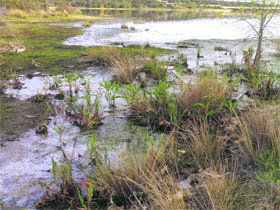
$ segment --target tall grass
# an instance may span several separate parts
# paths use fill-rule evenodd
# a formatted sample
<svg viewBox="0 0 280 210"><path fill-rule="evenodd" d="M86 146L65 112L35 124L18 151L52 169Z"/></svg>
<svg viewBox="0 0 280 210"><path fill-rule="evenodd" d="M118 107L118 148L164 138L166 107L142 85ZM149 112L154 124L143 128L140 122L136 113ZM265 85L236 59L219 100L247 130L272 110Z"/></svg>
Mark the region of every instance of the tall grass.
<svg viewBox="0 0 280 210"><path fill-rule="evenodd" d="M91 62L95 65L103 66L108 67L115 73L115 77L116 79L119 83L130 84L135 79L137 71L134 57L131 56L127 54L122 55L116 48L110 47L103 47L101 48L92 48L88 51L85 59Z"/></svg>
<svg viewBox="0 0 280 210"><path fill-rule="evenodd" d="M279 117L279 108L276 106L266 106L262 108L251 108L248 112L243 114L242 116L238 118L240 132L239 143L242 153L244 157L251 161L256 161L260 158L258 158L262 151L266 150L270 151L275 154L280 154L280 140Z"/></svg>
<svg viewBox="0 0 280 210"><path fill-rule="evenodd" d="M199 183L195 189L193 194L191 197L191 201L189 205L189 209L206 209L223 210L227 210L234 209L234 204L236 200L237 196L236 190L237 186L236 178L234 173L229 174L223 166L220 166L216 168L210 168L202 172L198 175L197 179Z"/></svg>
<svg viewBox="0 0 280 210"><path fill-rule="evenodd" d="M208 123L204 122L199 122L201 123L193 124L192 128L187 131L187 137L186 141L187 153L191 155L194 162L198 168L203 169L201 168L213 167L218 165L222 159L225 152L227 141L223 137L218 131L211 131Z"/></svg>
<svg viewBox="0 0 280 210"><path fill-rule="evenodd" d="M228 82L227 78L221 79L223 80L218 79L216 75L208 72L204 75L200 76L196 82L186 84L183 90L182 96L176 99L179 107L179 109L183 110L187 109L192 111L194 115L195 114L202 116L204 116L205 120L212 115L215 115L216 113L223 112L224 109L226 109L226 103L232 99L232 92L233 90L231 86Z"/></svg>
<svg viewBox="0 0 280 210"><path fill-rule="evenodd" d="M131 154L124 160L121 168L116 170L109 168L104 168L100 170L100 175L98 181L103 187L109 191L113 199L113 202L119 206L124 206L125 208L144 209L185 209L185 204L183 198L183 194L177 186L174 177L174 172L167 166L176 164L171 158L174 153L170 150L174 148L170 145L162 145L157 149L153 148L152 144L149 144L148 150L144 153L142 151Z"/></svg>

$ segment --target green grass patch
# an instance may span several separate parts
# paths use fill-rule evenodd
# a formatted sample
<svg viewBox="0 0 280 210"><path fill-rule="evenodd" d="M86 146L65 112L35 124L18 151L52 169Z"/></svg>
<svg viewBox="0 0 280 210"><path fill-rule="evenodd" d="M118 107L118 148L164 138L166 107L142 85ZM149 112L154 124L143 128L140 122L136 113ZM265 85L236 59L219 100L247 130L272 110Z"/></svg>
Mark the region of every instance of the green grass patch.
<svg viewBox="0 0 280 210"><path fill-rule="evenodd" d="M62 26L55 26L39 24L30 24L32 23L20 24L11 23L6 26L0 26L0 29L8 28L3 36L0 35L0 41L7 49L10 43L17 45L25 45L26 51L20 54L12 53L0 52L1 63L0 64L3 69L13 69L20 73L27 73L37 71L54 74L63 73L61 72L84 69L92 64L86 60L81 62L77 59L89 54L87 53L89 52L95 51L102 56L103 47L92 47L70 46L63 45L62 43L68 38L79 35L83 33L81 29L76 27ZM127 54L134 56L142 55L147 53L155 56L161 54L168 53L168 50L151 47L130 46L123 48L116 48L122 55Z"/></svg>
<svg viewBox="0 0 280 210"><path fill-rule="evenodd" d="M79 28L62 26L54 26L34 24L9 24L8 26L16 38L2 38L7 43L14 43L20 42L20 44L25 46L26 51L20 54L12 53L1 53L3 59L1 64L2 64L3 69L7 68L14 69L20 72L40 71L50 73L55 73L62 72L69 69L69 66L74 66L71 68L78 68L76 60L78 57L82 56L84 51L87 48L81 47L65 46L61 43L65 40L70 37L82 34L82 32Z"/></svg>

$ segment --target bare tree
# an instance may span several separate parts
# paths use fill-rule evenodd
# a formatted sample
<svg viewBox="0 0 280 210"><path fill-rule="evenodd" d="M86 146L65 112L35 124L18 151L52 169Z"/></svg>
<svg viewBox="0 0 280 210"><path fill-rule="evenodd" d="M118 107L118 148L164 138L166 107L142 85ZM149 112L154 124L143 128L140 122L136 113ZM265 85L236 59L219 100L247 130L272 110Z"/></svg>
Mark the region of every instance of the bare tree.
<svg viewBox="0 0 280 210"><path fill-rule="evenodd" d="M262 45L264 37L264 33L268 25L271 21L275 14L278 10L280 0L251 0L252 11L255 16L258 20L259 22L257 25L253 24L249 21L246 19L242 19L246 22L247 22L257 35L257 46L255 55L252 67L252 70L258 70L260 65L260 61L262 56Z"/></svg>

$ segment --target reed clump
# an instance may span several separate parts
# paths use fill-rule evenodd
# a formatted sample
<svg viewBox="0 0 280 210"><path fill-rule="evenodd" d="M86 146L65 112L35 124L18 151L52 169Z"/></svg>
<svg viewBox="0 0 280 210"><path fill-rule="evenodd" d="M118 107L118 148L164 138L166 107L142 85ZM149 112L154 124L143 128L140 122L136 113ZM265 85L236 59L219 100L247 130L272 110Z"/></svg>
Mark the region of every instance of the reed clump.
<svg viewBox="0 0 280 210"><path fill-rule="evenodd" d="M186 84L182 84L180 90L175 92L170 91L171 86L167 79L160 81L157 87L150 91L144 91L144 94L139 92L135 93L136 100L128 100L129 108L129 117L136 122L144 122L158 129L162 130L175 128L179 128L188 121L194 121L201 120L206 121L210 120L219 122L220 116L230 112L229 109L232 108L232 94L233 88L226 78L221 81L214 75L206 73L206 75L202 76L194 82L190 82Z"/></svg>
<svg viewBox="0 0 280 210"><path fill-rule="evenodd" d="M123 84L127 84L132 83L135 78L137 74L136 62L134 57L125 53L126 54L121 54L116 48L112 47L103 47L99 48L93 48L88 51L86 56L85 59L91 62L95 65L104 66L110 68L113 73L114 71L115 77L115 78L119 83Z"/></svg>

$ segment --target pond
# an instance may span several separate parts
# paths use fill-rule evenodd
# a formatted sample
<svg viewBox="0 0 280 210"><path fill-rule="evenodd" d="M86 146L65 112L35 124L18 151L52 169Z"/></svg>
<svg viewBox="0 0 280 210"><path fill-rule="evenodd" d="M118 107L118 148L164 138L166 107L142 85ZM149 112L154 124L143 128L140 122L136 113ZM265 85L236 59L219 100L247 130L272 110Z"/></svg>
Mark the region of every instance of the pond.
<svg viewBox="0 0 280 210"><path fill-rule="evenodd" d="M239 17L220 17L212 15L213 17L209 18L209 13L203 14L198 14L194 17L190 17L187 12L166 12L166 19L157 18L164 12L154 12L149 11L145 12L131 11L130 17L122 17L125 15L120 15L121 17L108 21L102 21L94 23L84 29L84 34L69 39L64 42L65 45L92 46L104 46L109 45L126 46L135 44L140 45L148 44L152 46L174 50L185 55L188 59L189 64L191 68L206 66L215 66L215 64L220 64L231 63L233 59L238 63L241 63L243 55L243 50L247 50L251 46L256 46L256 34L248 22L253 25L257 26L258 20L251 18L243 19ZM265 61L268 57L272 57L272 63L276 63L275 56L278 50L274 40L280 39L280 17L276 16L268 26L264 38L263 57ZM199 60L199 66L197 66L197 62L196 53L199 46L203 58ZM121 29L121 25L126 25L129 29ZM226 50L214 50L218 47Z"/></svg>

